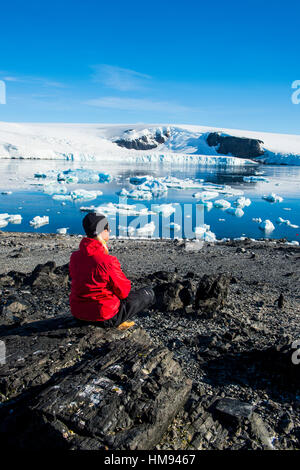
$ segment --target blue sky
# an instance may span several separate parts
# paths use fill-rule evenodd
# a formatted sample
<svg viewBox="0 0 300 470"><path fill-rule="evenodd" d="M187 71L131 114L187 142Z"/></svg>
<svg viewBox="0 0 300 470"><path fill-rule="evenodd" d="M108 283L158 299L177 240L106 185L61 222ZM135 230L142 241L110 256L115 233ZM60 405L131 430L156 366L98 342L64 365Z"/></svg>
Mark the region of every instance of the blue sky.
<svg viewBox="0 0 300 470"><path fill-rule="evenodd" d="M0 105L0 120L26 122L177 123L300 134L300 106L292 103L292 82L300 79L299 46L300 5L291 1L203 1L199 0L173 1L124 1L104 2L100 0L11 1L1 4L0 53L0 79L6 84L6 105Z"/></svg>

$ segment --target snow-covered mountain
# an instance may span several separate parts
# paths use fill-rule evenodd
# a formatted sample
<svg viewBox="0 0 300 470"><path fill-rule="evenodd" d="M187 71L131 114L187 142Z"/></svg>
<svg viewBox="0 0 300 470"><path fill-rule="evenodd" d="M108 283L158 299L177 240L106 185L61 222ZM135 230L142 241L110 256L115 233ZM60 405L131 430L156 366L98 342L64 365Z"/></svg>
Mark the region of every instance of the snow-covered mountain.
<svg viewBox="0 0 300 470"><path fill-rule="evenodd" d="M82 161L105 161L116 160L179 163L184 162L193 163L239 165L252 164L256 161L272 164L300 165L300 135L276 134L270 133L186 125L149 125L143 124L123 125L101 124L66 124L16 123L0 122L0 158L41 159L58 159Z"/></svg>

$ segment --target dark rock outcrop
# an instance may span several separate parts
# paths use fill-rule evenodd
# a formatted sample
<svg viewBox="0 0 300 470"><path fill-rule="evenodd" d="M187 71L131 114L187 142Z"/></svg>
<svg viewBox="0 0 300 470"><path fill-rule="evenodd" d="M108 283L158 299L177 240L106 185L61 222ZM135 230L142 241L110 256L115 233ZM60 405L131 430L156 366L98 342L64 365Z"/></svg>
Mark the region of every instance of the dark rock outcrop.
<svg viewBox="0 0 300 470"><path fill-rule="evenodd" d="M128 149L143 150L149 150L155 148L160 144L164 143L170 136L170 131L167 129L158 129L153 133L147 132L146 134L139 137L135 139L134 135L129 135L134 131L130 130L124 132L125 136L126 137L115 140L115 143L121 147L124 147Z"/></svg>
<svg viewBox="0 0 300 470"><path fill-rule="evenodd" d="M216 132L209 134L207 138L207 142L209 146L214 146L219 154L226 155L230 154L236 157L243 158L255 158L264 155L264 151L262 148L263 141L256 139L246 138L242 137L228 136L223 136Z"/></svg>
<svg viewBox="0 0 300 470"><path fill-rule="evenodd" d="M1 442L10 448L29 449L69 448L74 449L151 449L158 443L172 420L187 400L193 382L185 377L179 364L173 360L172 353L165 348L154 346L146 332L141 329L122 331L114 329L106 330L93 326L79 326L74 318L62 317L25 325L6 336L7 363L0 371L0 389L2 405L0 409L0 428Z"/></svg>
<svg viewBox="0 0 300 470"><path fill-rule="evenodd" d="M200 314L204 313L210 315L212 315L218 310L224 306L228 295L230 282L231 282L231 275L225 274L221 274L217 275L204 275L200 281L196 292L195 303L195 307L199 312Z"/></svg>

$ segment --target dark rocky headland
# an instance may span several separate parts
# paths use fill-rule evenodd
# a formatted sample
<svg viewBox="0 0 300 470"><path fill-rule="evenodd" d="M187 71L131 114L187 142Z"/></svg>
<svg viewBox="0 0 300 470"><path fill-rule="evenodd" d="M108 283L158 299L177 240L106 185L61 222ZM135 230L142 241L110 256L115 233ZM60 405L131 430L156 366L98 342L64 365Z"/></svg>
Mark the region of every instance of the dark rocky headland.
<svg viewBox="0 0 300 470"><path fill-rule="evenodd" d="M119 257L123 269L136 288L146 285L154 285L157 295L157 303L150 311L140 314L134 327L126 331L79 325L69 312L68 296L70 288L67 264L72 251L78 248L80 237L74 236L10 233L0 232L0 337L2 350L0 370L0 428L2 445L9 449L187 449L300 449L300 443L300 356L293 343L299 339L300 292L299 279L300 247L286 245L281 241L232 241L213 245L207 244L197 251L187 241L110 240L110 253Z"/></svg>

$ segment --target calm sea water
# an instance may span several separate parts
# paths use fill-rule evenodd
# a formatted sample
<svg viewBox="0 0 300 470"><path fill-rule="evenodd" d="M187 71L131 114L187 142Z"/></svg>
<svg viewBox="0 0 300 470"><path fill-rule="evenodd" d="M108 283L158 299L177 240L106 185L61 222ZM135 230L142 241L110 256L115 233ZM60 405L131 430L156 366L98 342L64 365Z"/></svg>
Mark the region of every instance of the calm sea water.
<svg viewBox="0 0 300 470"><path fill-rule="evenodd" d="M127 203L150 208L151 204L178 203L176 213L167 219L155 216L151 218L144 217L139 219L142 225L154 219L157 229L153 236L159 236L159 225L164 226L169 222L175 221L181 225L184 220L189 227L183 235L190 238L194 226L204 222L209 225L218 238L247 236L254 238L269 237L300 241L300 230L275 222L279 217L290 220L292 224L300 225L300 167L276 166L261 165L257 167L231 168L202 167L198 166L175 167L153 166L146 164L133 165L92 162L82 163L42 161L0 160L0 191L12 191L12 194L0 194L0 213L21 214L23 218L21 224L10 224L0 229L6 231L56 233L57 228L68 227L69 234L84 234L81 223L85 213L80 211L81 206L97 206L111 202L115 203L120 202L117 192L123 188L132 189L126 178L137 175L151 175L155 177L170 175L180 178L203 179L208 182L229 185L233 188L244 191L244 196L250 198L252 202L250 206L244 208L244 216L240 218L230 215L223 210L214 208L204 212L204 220L202 220L202 211L197 212L197 202L193 196L197 189L181 190L170 190L162 197L158 197L148 201L136 201L128 198ZM103 191L103 195L91 201L65 201L65 205L53 199L51 195L44 193L38 183L44 183L34 178L34 173L52 170L62 171L70 168L88 168L100 172L106 172L119 177L110 183L74 184L67 185L68 190L80 189ZM276 229L268 235L261 231L252 218L271 219ZM255 171L262 172L271 182L245 183L242 176L255 175ZM49 215L50 223L34 229L28 222L37 216ZM284 198L282 203L270 203L262 199L262 195L269 195L272 191ZM117 234L116 228L120 222L118 216L109 216L113 235ZM221 193L218 198L233 202L238 196L224 197ZM170 236L181 236L181 232L171 232ZM130 217L128 223L135 218Z"/></svg>

